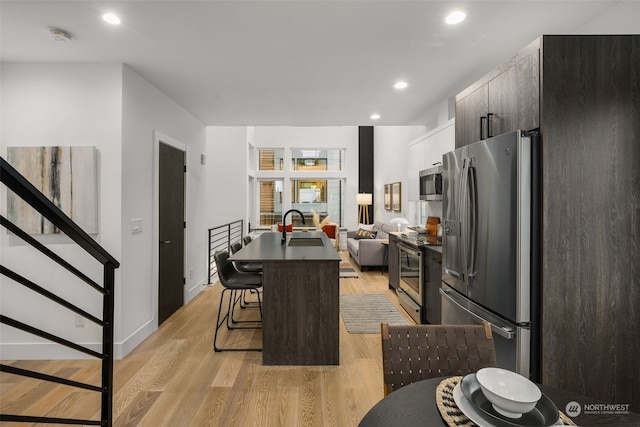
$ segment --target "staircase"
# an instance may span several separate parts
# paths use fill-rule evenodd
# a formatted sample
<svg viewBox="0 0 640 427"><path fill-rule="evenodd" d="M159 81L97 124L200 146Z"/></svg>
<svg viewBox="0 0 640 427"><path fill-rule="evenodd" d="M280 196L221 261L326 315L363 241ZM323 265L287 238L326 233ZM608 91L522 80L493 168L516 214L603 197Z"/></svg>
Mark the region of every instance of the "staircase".
<svg viewBox="0 0 640 427"><path fill-rule="evenodd" d="M0 313L0 323L74 350L101 361L101 385L96 385L83 383L61 377L49 375L0 363L0 372L33 378L38 380L55 383L92 391L101 395L100 420L89 420L40 416L30 416L0 413L0 422L12 422L58 424L72 424L112 426L113 373L114 272L120 263L114 258L55 205L30 183L2 157L0 157L1 179L2 184L53 224L76 245L87 253L102 267L102 283L94 281L81 271L78 266L74 266L0 214L0 225L12 234L56 264L60 268L69 272L94 291L97 298L101 298L102 306L102 316L95 316L47 289L47 283L36 283L28 278L29 271L15 271L15 267L0 264L0 274L10 281L14 282L87 320L102 328L102 350L97 351L63 338L43 329L37 328L18 319ZM35 256L28 270L36 269L38 262ZM16 305L22 301L15 301Z"/></svg>

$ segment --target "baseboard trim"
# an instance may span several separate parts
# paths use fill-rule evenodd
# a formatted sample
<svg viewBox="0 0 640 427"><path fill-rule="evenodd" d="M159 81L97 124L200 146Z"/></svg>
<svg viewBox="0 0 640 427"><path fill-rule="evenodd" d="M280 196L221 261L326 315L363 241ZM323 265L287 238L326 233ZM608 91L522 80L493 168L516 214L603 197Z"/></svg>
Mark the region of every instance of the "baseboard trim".
<svg viewBox="0 0 640 427"><path fill-rule="evenodd" d="M29 343L0 343L0 360L63 360L96 359L88 355L54 343L48 342L33 342ZM154 332L152 319L151 319L123 341L118 343L114 343L114 358L118 360L123 358ZM92 343L78 343L81 345L99 353L102 351L102 344L98 342Z"/></svg>
<svg viewBox="0 0 640 427"><path fill-rule="evenodd" d="M153 323L153 319L150 319L143 325L137 330L128 337L121 342L114 344L114 355L115 359L122 359L154 332Z"/></svg>
<svg viewBox="0 0 640 427"><path fill-rule="evenodd" d="M193 298L199 294L207 284L208 280L207 278L204 278L199 281L193 286L187 290L187 300L185 303L185 305L190 302Z"/></svg>

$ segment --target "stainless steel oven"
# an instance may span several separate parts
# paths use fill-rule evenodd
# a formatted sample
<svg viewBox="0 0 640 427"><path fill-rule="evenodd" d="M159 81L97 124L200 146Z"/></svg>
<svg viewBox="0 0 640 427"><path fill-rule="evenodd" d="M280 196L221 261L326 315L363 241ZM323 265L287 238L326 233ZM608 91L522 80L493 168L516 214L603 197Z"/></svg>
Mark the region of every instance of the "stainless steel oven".
<svg viewBox="0 0 640 427"><path fill-rule="evenodd" d="M418 249L414 248L402 243L398 243L399 253L399 277L400 275L398 294L400 303L404 308L418 324L422 323L422 312L424 292L423 285L423 261L422 252Z"/></svg>

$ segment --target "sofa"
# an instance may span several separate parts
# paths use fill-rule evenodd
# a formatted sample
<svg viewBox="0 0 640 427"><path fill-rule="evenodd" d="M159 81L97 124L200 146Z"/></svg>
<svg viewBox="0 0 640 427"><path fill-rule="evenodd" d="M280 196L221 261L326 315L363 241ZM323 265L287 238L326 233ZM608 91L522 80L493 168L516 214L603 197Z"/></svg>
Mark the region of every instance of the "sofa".
<svg viewBox="0 0 640 427"><path fill-rule="evenodd" d="M397 230L397 226L391 225L377 221L371 225L359 224L358 230L351 230L347 232L347 249L351 258L355 261L361 271L369 267L380 267L385 266L388 247L381 242L388 241L389 232Z"/></svg>

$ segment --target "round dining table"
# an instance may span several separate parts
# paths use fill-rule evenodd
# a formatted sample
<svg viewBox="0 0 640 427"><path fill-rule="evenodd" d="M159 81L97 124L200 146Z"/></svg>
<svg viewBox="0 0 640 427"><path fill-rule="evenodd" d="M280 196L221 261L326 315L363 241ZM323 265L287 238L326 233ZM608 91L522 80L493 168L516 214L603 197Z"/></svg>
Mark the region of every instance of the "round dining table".
<svg viewBox="0 0 640 427"><path fill-rule="evenodd" d="M439 377L416 382L403 387L389 394L371 408L361 421L358 427L442 427L448 425L441 416L436 404L436 388L445 377ZM621 411L627 413L609 413L617 411L606 411L602 410L597 413L582 413L571 419L578 426L618 426L623 427L640 426L640 415L626 411ZM538 385L541 391L554 402L558 409L566 413L566 406L571 402L576 402L586 408L593 404L603 404L600 401L571 392L560 390L542 385Z"/></svg>

